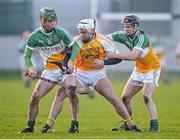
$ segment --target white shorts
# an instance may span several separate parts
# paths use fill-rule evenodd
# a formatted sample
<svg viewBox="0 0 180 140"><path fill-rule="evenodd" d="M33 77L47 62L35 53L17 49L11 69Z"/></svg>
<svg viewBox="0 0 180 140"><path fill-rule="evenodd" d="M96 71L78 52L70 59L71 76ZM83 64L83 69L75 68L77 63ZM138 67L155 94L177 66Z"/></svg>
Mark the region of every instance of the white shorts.
<svg viewBox="0 0 180 140"><path fill-rule="evenodd" d="M160 69L154 70L152 70L146 73L142 73L138 72L135 68L131 75L128 81L129 84L143 87L145 83L152 83L157 86L159 86L158 83L158 82L160 75L161 70Z"/></svg>
<svg viewBox="0 0 180 140"><path fill-rule="evenodd" d="M87 71L81 70L80 71L79 69L75 71L74 74L75 75L77 80L83 85L89 85L93 87L95 87L99 80L103 78L107 78L106 74L104 69L100 70Z"/></svg>
<svg viewBox="0 0 180 140"><path fill-rule="evenodd" d="M43 77L56 82L60 82L63 83L64 81L69 75L65 74L62 74L60 70L44 70L41 75Z"/></svg>

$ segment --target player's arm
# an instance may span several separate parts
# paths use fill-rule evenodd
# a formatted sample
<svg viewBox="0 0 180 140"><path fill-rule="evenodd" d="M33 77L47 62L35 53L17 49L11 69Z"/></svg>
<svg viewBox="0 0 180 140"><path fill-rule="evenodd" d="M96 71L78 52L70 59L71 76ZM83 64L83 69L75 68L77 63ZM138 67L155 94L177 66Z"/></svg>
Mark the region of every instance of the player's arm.
<svg viewBox="0 0 180 140"><path fill-rule="evenodd" d="M112 58L104 60L104 65L114 65L120 63L122 60L118 58Z"/></svg>
<svg viewBox="0 0 180 140"><path fill-rule="evenodd" d="M29 35L31 36L27 39L26 46L24 54L24 58L25 66L27 67L28 71L27 73L29 77L30 75L31 78L35 78L36 75L37 77L37 72L33 65L32 60L31 62L32 53L34 49L35 45L35 43L34 45L35 41L32 35Z"/></svg>
<svg viewBox="0 0 180 140"><path fill-rule="evenodd" d="M105 36L107 41L107 43L104 43L105 48L106 52L106 56L107 55L110 53L120 54L119 53L119 52L116 47L111 40L112 40L112 36L111 38L109 34L109 38L108 36ZM118 58L112 58L108 59L105 59L104 61L104 65L114 65L120 63L122 60Z"/></svg>
<svg viewBox="0 0 180 140"><path fill-rule="evenodd" d="M67 55L64 60L64 65L67 65L69 63L73 65L76 58L80 50L80 48L78 44L75 40L73 40L69 33L69 32L64 29L61 33L63 41L68 45L69 51L67 51Z"/></svg>
<svg viewBox="0 0 180 140"><path fill-rule="evenodd" d="M67 73L71 72L73 70L74 62L78 53L80 49L79 50L79 46L75 40L73 40L68 31L62 28L60 29L62 30L58 30L58 33L60 37L66 45L67 46L66 49L66 55L63 61L64 62L55 62L57 66L58 65L61 68L59 69L63 69L64 72Z"/></svg>
<svg viewBox="0 0 180 140"><path fill-rule="evenodd" d="M138 36L138 40L134 46L132 50L132 51L124 53L116 54L110 54L109 53L108 58L118 58L124 60L133 61L138 58L140 58L143 53L143 52L146 47L148 50L147 46L149 45L149 41L147 37L141 34ZM120 40L120 38L123 38L123 36L118 36Z"/></svg>
<svg viewBox="0 0 180 140"><path fill-rule="evenodd" d="M76 41L75 41L72 47L72 50L70 60L70 64L74 64L75 61L80 51L80 47Z"/></svg>
<svg viewBox="0 0 180 140"><path fill-rule="evenodd" d="M119 42L119 43L123 43L124 45L125 40L125 36L123 32L122 31L118 31L113 33L112 33L105 36L106 38L112 41Z"/></svg>
<svg viewBox="0 0 180 140"><path fill-rule="evenodd" d="M31 50L28 46L27 48L26 46L24 56L25 65L28 69L32 67L33 67L32 60L31 62L32 52L32 48Z"/></svg>
<svg viewBox="0 0 180 140"><path fill-rule="evenodd" d="M37 72L32 63L31 58L32 54L32 50L27 47L26 46L24 57L25 64L28 70L26 74L30 77L34 79L37 75Z"/></svg>
<svg viewBox="0 0 180 140"><path fill-rule="evenodd" d="M68 62L71 56L72 50L72 48L67 48L66 51L66 55L63 62L62 66L68 67L66 66L68 66Z"/></svg>
<svg viewBox="0 0 180 140"><path fill-rule="evenodd" d="M115 53L108 54L108 59L111 58L116 58L124 60L133 61L136 59L140 57L143 52L142 51L137 49L134 49L130 52L129 52L118 54L113 54Z"/></svg>
<svg viewBox="0 0 180 140"><path fill-rule="evenodd" d="M104 60L96 59L94 60L94 64L97 69L101 69L105 66L103 65L114 65L119 63L123 60L116 58L109 58L111 59Z"/></svg>
<svg viewBox="0 0 180 140"><path fill-rule="evenodd" d="M63 62L62 66L66 67L67 71L65 72L70 73L74 70L73 69L74 63L78 54L80 50L80 48L78 44L76 43L78 42L74 42L74 43L71 47L67 49L67 52Z"/></svg>
<svg viewBox="0 0 180 140"><path fill-rule="evenodd" d="M103 60L96 59L94 60L94 64L96 67L96 68L100 69L104 67L104 65L112 65L120 63L122 60L118 58L112 58ZM108 53L119 53L117 49L113 43L107 38L105 40L101 40L101 42L103 45L106 52L106 55L108 55Z"/></svg>

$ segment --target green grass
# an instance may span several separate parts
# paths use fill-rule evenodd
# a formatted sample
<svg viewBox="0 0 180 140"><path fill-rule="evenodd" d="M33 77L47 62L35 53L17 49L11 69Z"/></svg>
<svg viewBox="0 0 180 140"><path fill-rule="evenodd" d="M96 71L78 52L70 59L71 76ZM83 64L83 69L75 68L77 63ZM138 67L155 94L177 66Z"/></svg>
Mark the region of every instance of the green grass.
<svg viewBox="0 0 180 140"><path fill-rule="evenodd" d="M24 88L18 74L0 73L0 139L11 139L9 138L18 139L33 139L37 138L42 139L93 139L91 138L100 139L118 139L123 138L127 139L129 138L158 139L171 138L175 139L180 138L180 106L179 102L180 96L180 88L179 86L180 80L176 79L172 80L170 85L165 85L161 83L159 88L155 91L154 95L154 99L156 103L158 111L160 127L161 131L158 133L151 133L145 132L141 133L125 132L124 131L114 132L110 131L111 127L119 125L121 123L121 118L119 118L114 109L104 98L97 94L94 100L93 99L89 99L85 96L79 96L80 104L80 112L79 116L80 124L80 133L76 134L70 134L67 132L70 126L70 112L68 103L67 99L61 113L58 117L56 124L56 132L52 134L40 134L40 131L45 122L46 122L51 105L52 102L58 87L53 90L46 96L42 100L40 104L39 112L38 116L36 120L35 133L33 134L25 134L17 135L16 133L26 126L27 116L27 112L28 102L32 92L35 82L33 82L31 88L27 89ZM144 129L148 128L149 124L147 111L142 99L141 92L135 96L133 100L134 112L134 118L136 123L140 128ZM112 83L117 95L120 96L124 85L129 75L123 76L121 74L117 74L114 76L110 73Z"/></svg>

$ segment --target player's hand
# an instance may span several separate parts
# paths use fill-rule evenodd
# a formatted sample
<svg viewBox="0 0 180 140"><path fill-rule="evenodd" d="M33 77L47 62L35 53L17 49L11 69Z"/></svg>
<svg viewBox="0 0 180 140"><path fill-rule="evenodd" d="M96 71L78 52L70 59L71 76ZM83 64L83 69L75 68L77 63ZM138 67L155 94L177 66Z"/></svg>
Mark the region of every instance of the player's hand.
<svg viewBox="0 0 180 140"><path fill-rule="evenodd" d="M104 61L99 59L95 59L93 63L95 67L95 68L100 69L102 69L104 66Z"/></svg>
<svg viewBox="0 0 180 140"><path fill-rule="evenodd" d="M34 79L35 79L36 75L37 77L37 72L35 68L31 67L33 68L29 68L28 71L27 75L31 78Z"/></svg>
<svg viewBox="0 0 180 140"><path fill-rule="evenodd" d="M114 53L108 53L107 56L108 59L112 58L116 58L116 54Z"/></svg>

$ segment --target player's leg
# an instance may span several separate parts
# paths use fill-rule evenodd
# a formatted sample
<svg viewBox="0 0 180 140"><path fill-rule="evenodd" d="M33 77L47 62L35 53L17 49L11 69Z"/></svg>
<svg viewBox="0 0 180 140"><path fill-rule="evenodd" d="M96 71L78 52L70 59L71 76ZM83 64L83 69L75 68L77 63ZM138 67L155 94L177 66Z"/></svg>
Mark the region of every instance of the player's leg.
<svg viewBox="0 0 180 140"><path fill-rule="evenodd" d="M54 128L57 116L58 116L62 109L64 101L67 96L67 95L66 91L64 87L61 87L58 91L55 98L54 99L53 103L51 107L51 108L47 122L43 127L41 133L46 133L53 132L54 130Z"/></svg>
<svg viewBox="0 0 180 140"><path fill-rule="evenodd" d="M47 122L43 127L42 131L41 131L42 133L46 133L54 131L54 127L56 120L57 117L61 111L63 106L63 103L66 97L68 97L68 93L67 95L65 87L61 87L58 91L51 108ZM89 92L89 88L90 87L86 86L77 80L76 83L77 88L76 91L77 92L81 94L87 94ZM74 118L77 117L78 114L75 114L75 117L73 115L73 111L71 106L72 121L71 123L72 127L71 128L75 128L72 126L77 125L78 127L78 120L77 122ZM73 130L75 129L71 129L74 131L71 132L77 132ZM67 84L66 86L68 86Z"/></svg>
<svg viewBox="0 0 180 140"><path fill-rule="evenodd" d="M144 101L147 107L149 113L150 121L150 131L157 132L159 131L158 123L158 119L156 106L152 98L153 93L155 89L158 85L158 81L160 76L160 70L153 70L149 72L146 75L146 79L144 81L143 91L143 95Z"/></svg>
<svg viewBox="0 0 180 140"><path fill-rule="evenodd" d="M126 84L126 85L123 90L122 96L121 97L124 104L125 105L128 112L131 117L132 118L133 118L132 115L132 109L131 100L133 96L137 93L138 93L138 91L143 87L139 86L138 86L131 84L130 79Z"/></svg>
<svg viewBox="0 0 180 140"><path fill-rule="evenodd" d="M72 119L71 124L71 126L69 130L69 133L77 133L80 131L78 130L79 124L78 118L79 108L79 103L76 93L77 86L76 81L76 79L74 75L71 75L69 76L65 79L63 83L66 85L65 88L67 94L69 98L70 103L71 115Z"/></svg>
<svg viewBox="0 0 180 140"><path fill-rule="evenodd" d="M54 85L55 84L51 83L45 81L39 80L38 81L33 92L29 103L28 116L27 128L25 128L19 133L23 133L34 132L34 130L35 120L38 113L38 109L39 103L41 98L49 92L54 86Z"/></svg>
<svg viewBox="0 0 180 140"><path fill-rule="evenodd" d="M156 87L153 83L145 83L144 87L143 88L143 95L144 101L148 110L149 115L150 119L150 129L148 130L155 132L159 131L158 123L158 119L156 106L152 98L153 93Z"/></svg>
<svg viewBox="0 0 180 140"><path fill-rule="evenodd" d="M121 98L122 98L123 102L126 107L126 110L127 108L129 114L131 117L132 119L132 109L131 100L134 95L141 89L142 89L143 85L143 82L140 80L142 80L140 75L139 77L139 72L138 72L134 69L131 75L124 88L123 91Z"/></svg>
<svg viewBox="0 0 180 140"><path fill-rule="evenodd" d="M121 100L116 96L114 92L111 84L109 80L110 79L104 78L103 78L99 80L95 87L95 90L103 96L113 105L119 116L121 116L125 121L125 123L129 129L130 130L134 131L138 131L138 132L141 130L137 128L130 116L124 104L123 104L122 100Z"/></svg>

